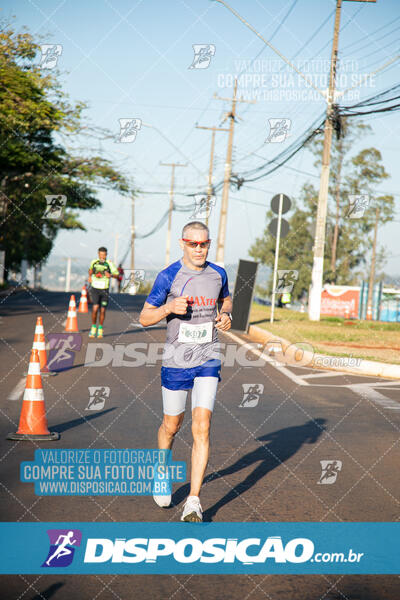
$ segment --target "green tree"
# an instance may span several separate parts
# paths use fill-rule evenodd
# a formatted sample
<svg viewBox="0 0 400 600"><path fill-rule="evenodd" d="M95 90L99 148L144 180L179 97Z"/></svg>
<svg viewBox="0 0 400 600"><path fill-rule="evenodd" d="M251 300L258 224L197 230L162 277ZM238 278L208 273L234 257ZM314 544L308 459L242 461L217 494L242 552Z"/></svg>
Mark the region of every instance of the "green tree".
<svg viewBox="0 0 400 600"><path fill-rule="evenodd" d="M84 229L78 217L78 211L96 209L101 205L97 195L99 188L115 190L127 196L134 192L132 183L108 161L87 149L83 157L67 151L61 140L67 136L98 135L111 137L109 132L90 126L83 120L84 102L72 104L60 86L57 72L50 72L40 69L38 58L40 46L28 32L16 32L8 23L3 23L0 32L0 134L2 141L0 148L0 248L6 252L6 274L9 269L18 270L22 259L26 258L31 265L44 260L50 252L59 229ZM42 219L46 209L46 195L65 195L67 199L66 209L60 220Z"/></svg>
<svg viewBox="0 0 400 600"><path fill-rule="evenodd" d="M312 250L314 241L315 229L315 217L317 210L318 192L312 184L306 183L302 189L298 201L294 202L291 211L284 216L290 224L290 230L286 238L281 239L278 269L298 270L298 278L292 293L294 299L300 298L308 294L311 277L313 258ZM335 220L328 213L326 236L327 241L325 249L324 264L324 281L341 285L351 285L357 283L359 276L358 270L365 265L367 251L371 246L369 235L371 228L371 224L362 219L356 220L346 219L345 215L348 210L348 195L347 190L341 201L341 226L339 231L335 266L335 271L331 271L333 239L335 228ZM257 238L249 250L249 255L260 262L273 268L275 253L275 239L268 230L268 224L274 216L269 210L266 215L266 226L262 236ZM361 176L357 173L355 179L361 185ZM271 275L268 291L270 294L272 286L272 277Z"/></svg>
<svg viewBox="0 0 400 600"><path fill-rule="evenodd" d="M377 265L377 248L378 230L379 226L388 223L394 219L395 213L394 196L390 195L385 195L377 196L374 189L383 181L390 177L381 162L382 158L381 153L375 148L368 148L363 150L355 157L352 160L355 170L354 174L348 177L347 182L349 190L354 194L367 194L369 197L369 205L360 221L361 231L364 235L368 248L372 247L369 271L369 285L367 305L371 307L372 303L373 286L375 281L375 276ZM379 263L382 265L384 255L381 253L379 257Z"/></svg>

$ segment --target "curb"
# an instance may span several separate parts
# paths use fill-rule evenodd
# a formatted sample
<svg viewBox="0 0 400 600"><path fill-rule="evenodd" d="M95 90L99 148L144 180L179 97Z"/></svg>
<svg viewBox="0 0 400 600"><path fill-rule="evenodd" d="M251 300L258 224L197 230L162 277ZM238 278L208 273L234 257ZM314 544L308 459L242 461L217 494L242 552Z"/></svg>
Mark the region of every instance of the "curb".
<svg viewBox="0 0 400 600"><path fill-rule="evenodd" d="M12 286L0 291L0 298L6 298L20 292L25 291L25 288L22 286Z"/></svg>
<svg viewBox="0 0 400 600"><path fill-rule="evenodd" d="M393 364L354 358L337 357L320 354L316 354L295 344L268 331L251 324L248 330L248 335L253 341L261 343L276 342L281 346L286 360L290 359L290 366L294 366L301 361L298 366L302 366L315 369L337 371L348 373L355 375L372 376L390 379L400 379L400 365ZM349 363L347 365L333 364L327 366L323 363L336 360L339 364L341 360L345 360ZM300 350L302 353L300 360L295 357ZM356 364L359 359L360 364Z"/></svg>

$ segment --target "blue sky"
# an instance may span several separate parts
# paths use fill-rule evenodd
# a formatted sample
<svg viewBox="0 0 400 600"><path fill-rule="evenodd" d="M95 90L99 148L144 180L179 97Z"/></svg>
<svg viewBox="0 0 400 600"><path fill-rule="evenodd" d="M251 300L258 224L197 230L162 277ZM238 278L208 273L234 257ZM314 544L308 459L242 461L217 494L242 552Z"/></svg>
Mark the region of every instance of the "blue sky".
<svg viewBox="0 0 400 600"><path fill-rule="evenodd" d="M136 200L136 228L142 235L152 229L167 208L171 170L159 162L189 163L176 171L176 202L183 206L190 201L183 195L206 187L211 132L196 129L194 125L220 126L229 103L212 98L214 93L224 97L232 97L230 82L234 73L247 74L240 91L247 98L257 97L257 104L239 104L234 141L234 172L251 169L274 157L306 130L325 109L324 100L317 94L315 99L297 100L294 92L308 89L289 68L278 71L283 64L273 52L220 3L207 0L99 0L95 2L21 0L17 3L5 1L2 12L5 17L15 16L17 27L26 26L31 32L42 36L42 43L62 44L63 50L58 63L64 88L74 100L86 100L89 104L87 119L118 134L120 118L138 118L153 128L142 126L134 142L121 144L110 141L90 144L136 180L137 186L144 191ZM323 88L323 67L330 57L335 2L331 0L290 0L278 2L271 0L233 0L228 3L282 53L311 74L317 87ZM396 0L378 0L377 4L343 1L339 54L342 64L340 90L350 87L355 77L374 71L399 52L400 8ZM247 252L254 238L261 235L265 226L265 213L274 194L282 191L295 199L306 180L318 185L319 174L309 153L301 150L288 164L271 175L230 194L225 263L248 257ZM59 236L52 254L92 258L98 245L107 245L112 256L117 231L119 235L119 259L130 243L130 201L110 192L100 192L104 208L94 213L81 213L87 232L63 232ZM373 130L353 151L373 145L381 151L385 167L392 177L381 186L381 191L395 193L396 205L400 198L398 152L399 116L395 114L367 119ZM165 224L156 234L136 242L136 268L164 267L166 231ZM400 60L356 89L354 98L344 97L345 105L391 87L398 81ZM396 222L379 229L379 241L385 245L390 256L385 270L392 275L400 274L398 235L400 212L397 207ZM282 143L265 144L270 117L291 119L290 137ZM214 44L216 50L208 69L189 69L193 56L192 44ZM173 217L171 262L180 256L177 238L190 213L174 212ZM216 146L215 183L223 178L227 136L218 132ZM211 236L215 240L218 232L220 193L210 218ZM265 97L275 85L286 94L280 101ZM214 260L215 245L210 251L210 259ZM265 87L259 88L262 74Z"/></svg>

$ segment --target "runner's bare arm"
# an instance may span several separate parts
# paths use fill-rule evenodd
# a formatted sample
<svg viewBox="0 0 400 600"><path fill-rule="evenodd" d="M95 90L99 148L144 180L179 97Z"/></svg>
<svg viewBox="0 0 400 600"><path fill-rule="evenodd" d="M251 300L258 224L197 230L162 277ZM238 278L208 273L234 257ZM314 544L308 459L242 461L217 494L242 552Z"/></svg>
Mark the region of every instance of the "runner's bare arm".
<svg viewBox="0 0 400 600"><path fill-rule="evenodd" d="M225 313L223 312L230 313L232 312L232 306L233 308L231 296L228 296L224 298L220 309L220 313Z"/></svg>
<svg viewBox="0 0 400 600"><path fill-rule="evenodd" d="M147 302L145 302L139 317L139 323L145 327L158 323L171 313L180 314L185 314L187 310L187 300L189 296L185 295L176 298L159 307L154 306Z"/></svg>

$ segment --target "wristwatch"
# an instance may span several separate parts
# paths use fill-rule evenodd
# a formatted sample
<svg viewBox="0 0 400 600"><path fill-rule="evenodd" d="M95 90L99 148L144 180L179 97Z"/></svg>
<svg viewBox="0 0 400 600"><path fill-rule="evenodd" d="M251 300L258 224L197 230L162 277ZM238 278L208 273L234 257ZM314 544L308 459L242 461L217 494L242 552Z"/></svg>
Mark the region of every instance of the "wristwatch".
<svg viewBox="0 0 400 600"><path fill-rule="evenodd" d="M232 321L232 314L228 312L222 312L221 315L224 314L228 315L231 321Z"/></svg>

